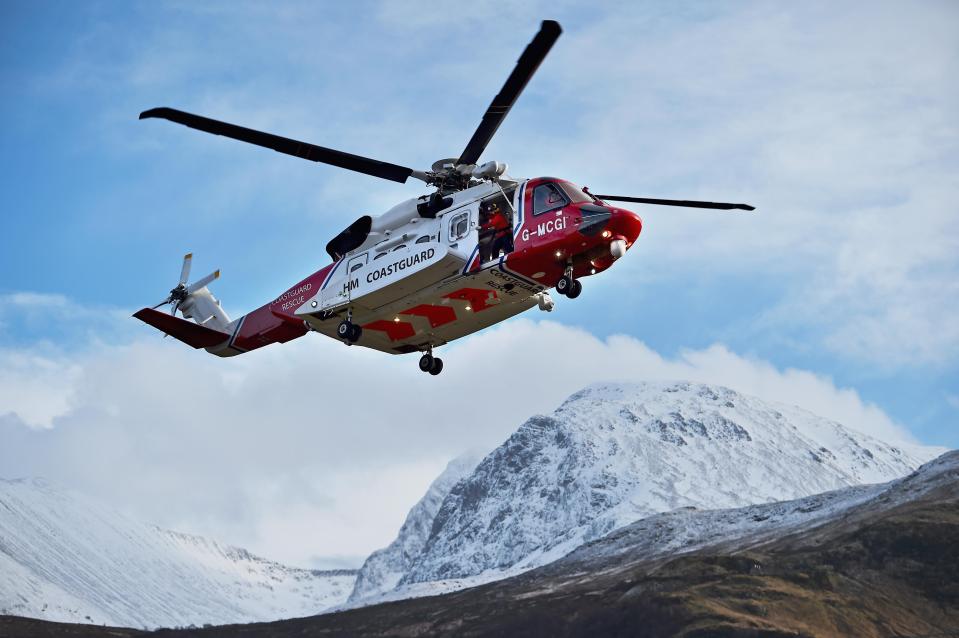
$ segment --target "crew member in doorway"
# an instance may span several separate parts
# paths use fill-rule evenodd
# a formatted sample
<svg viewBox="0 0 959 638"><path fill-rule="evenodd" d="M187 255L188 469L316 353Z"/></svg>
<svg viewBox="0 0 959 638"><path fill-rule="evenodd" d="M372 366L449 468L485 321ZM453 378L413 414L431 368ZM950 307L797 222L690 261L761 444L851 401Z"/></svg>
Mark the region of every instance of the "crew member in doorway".
<svg viewBox="0 0 959 638"><path fill-rule="evenodd" d="M487 203L486 223L481 227L485 235L491 238L488 245L486 255L482 254L484 247L481 242L481 257L483 262L499 257L501 253L507 254L512 251L512 244L511 225L506 215L496 201Z"/></svg>

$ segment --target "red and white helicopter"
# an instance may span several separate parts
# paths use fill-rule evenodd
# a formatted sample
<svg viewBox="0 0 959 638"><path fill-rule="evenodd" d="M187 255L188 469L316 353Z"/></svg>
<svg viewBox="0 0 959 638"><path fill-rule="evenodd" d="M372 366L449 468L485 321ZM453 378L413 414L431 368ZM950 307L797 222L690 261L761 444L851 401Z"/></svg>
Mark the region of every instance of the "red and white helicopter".
<svg viewBox="0 0 959 638"><path fill-rule="evenodd" d="M443 361L433 355L434 348L483 329L533 307L551 312L550 287L572 299L581 294L580 278L605 271L635 243L643 227L639 215L608 203L617 201L703 208L754 210L750 205L597 195L568 181L549 177L524 179L507 176L505 163L479 161L490 140L562 31L557 21L544 21L459 157L437 162L426 172L270 134L164 107L144 111L139 118L163 118L192 128L269 148L275 151L402 183L412 176L437 189L433 193L402 202L378 217L363 215L326 244L333 262L282 292L274 300L232 321L206 286L219 276L219 271L188 285L192 255L185 256L178 284L159 305L136 312L133 316L192 346L219 356L234 356L274 343L284 343L312 331L391 354L420 352L419 369L434 375L441 373ZM170 315L155 309L170 303ZM175 317L177 310L194 323Z"/></svg>

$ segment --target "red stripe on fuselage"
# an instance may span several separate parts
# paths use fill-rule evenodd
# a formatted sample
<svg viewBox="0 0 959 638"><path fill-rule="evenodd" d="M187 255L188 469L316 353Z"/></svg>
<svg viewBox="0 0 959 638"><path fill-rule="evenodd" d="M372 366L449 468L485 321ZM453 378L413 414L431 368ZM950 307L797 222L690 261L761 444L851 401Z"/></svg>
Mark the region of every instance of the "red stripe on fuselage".
<svg viewBox="0 0 959 638"><path fill-rule="evenodd" d="M473 311L478 312L498 303L498 295L496 291L472 288L463 288L446 295L447 298L469 302Z"/></svg>
<svg viewBox="0 0 959 638"><path fill-rule="evenodd" d="M453 308L446 306L442 306L422 304L399 313L405 315L410 315L426 317L429 321L431 327L435 328L452 322L456 320L456 314Z"/></svg>
<svg viewBox="0 0 959 638"><path fill-rule="evenodd" d="M396 341L410 338L416 333L411 323L400 321L378 320L362 325L363 330L373 330L385 332L391 341Z"/></svg>

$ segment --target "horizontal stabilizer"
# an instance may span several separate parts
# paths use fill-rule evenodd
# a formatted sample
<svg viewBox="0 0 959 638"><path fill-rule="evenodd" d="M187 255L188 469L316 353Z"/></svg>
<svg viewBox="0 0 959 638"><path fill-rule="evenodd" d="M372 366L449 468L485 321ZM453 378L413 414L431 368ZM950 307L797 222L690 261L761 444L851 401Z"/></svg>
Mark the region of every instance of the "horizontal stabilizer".
<svg viewBox="0 0 959 638"><path fill-rule="evenodd" d="M195 348L206 348L215 346L223 343L229 339L230 335L216 330L210 329L150 308L144 308L136 312L133 316L167 334Z"/></svg>

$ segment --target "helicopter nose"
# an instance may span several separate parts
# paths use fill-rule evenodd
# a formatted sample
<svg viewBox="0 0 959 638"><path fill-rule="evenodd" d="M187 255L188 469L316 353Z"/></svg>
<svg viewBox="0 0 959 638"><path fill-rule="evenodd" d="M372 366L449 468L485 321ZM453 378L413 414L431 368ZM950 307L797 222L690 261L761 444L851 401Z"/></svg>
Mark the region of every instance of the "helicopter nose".
<svg viewBox="0 0 959 638"><path fill-rule="evenodd" d="M623 209L614 209L609 227L603 234L603 237L609 240L608 248L610 256L614 260L622 258L637 239L642 229L642 222L639 216L631 211Z"/></svg>
<svg viewBox="0 0 959 638"><path fill-rule="evenodd" d="M631 246L639 236L642 230L642 221L638 214L628 210L622 209L615 209L609 227L611 234L615 237L625 239L627 247Z"/></svg>

